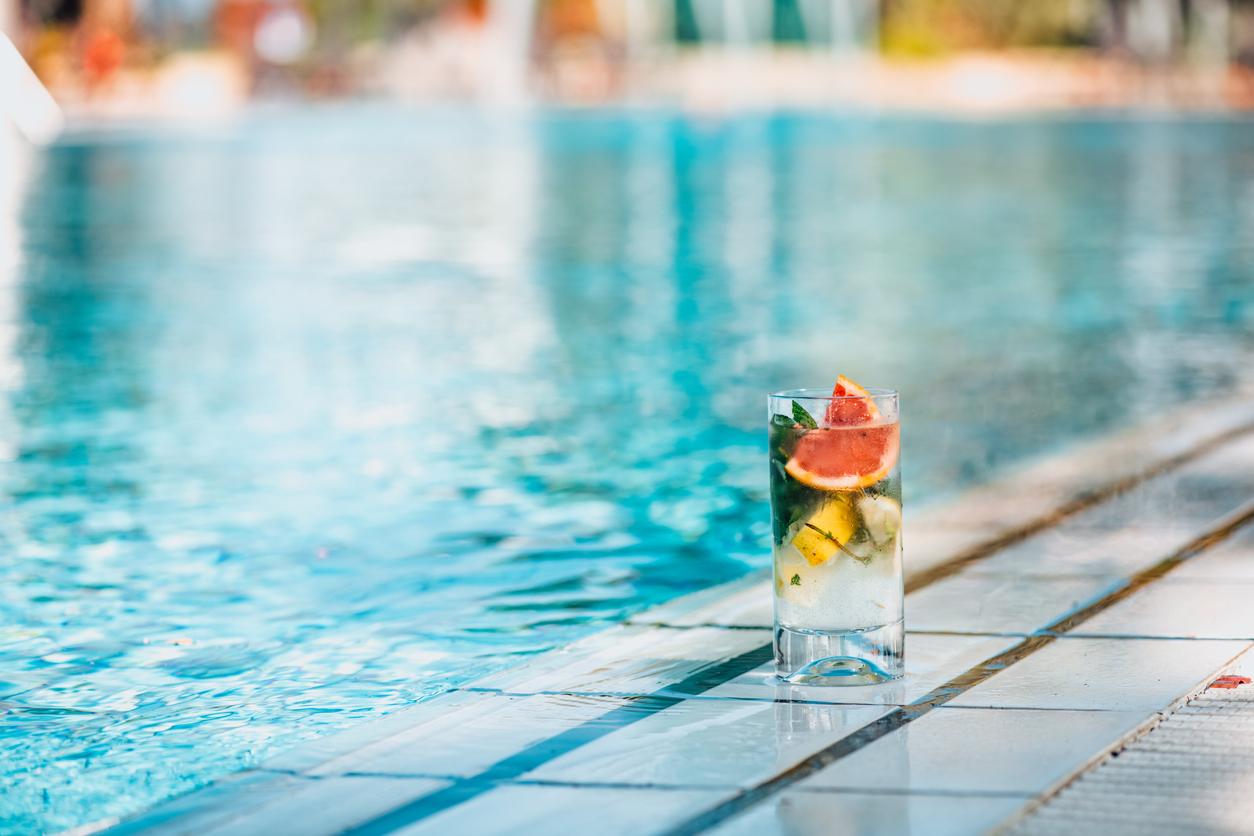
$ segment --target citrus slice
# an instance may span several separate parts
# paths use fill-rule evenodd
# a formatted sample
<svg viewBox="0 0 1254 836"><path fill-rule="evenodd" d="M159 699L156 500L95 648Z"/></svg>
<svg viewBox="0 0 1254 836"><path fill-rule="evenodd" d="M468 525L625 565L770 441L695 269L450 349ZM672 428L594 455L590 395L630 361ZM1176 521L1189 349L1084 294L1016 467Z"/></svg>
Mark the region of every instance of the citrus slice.
<svg viewBox="0 0 1254 836"><path fill-rule="evenodd" d="M831 491L860 489L873 485L888 475L897 460L899 448L899 428L897 423L884 423L874 401L864 388L841 376L837 381L825 418L826 426L804 432L784 469L791 477L812 488Z"/></svg>
<svg viewBox="0 0 1254 836"><path fill-rule="evenodd" d="M880 413L869 392L851 380L841 375L837 378L825 415L826 426L854 425L868 423L879 419Z"/></svg>
<svg viewBox="0 0 1254 836"><path fill-rule="evenodd" d="M812 566L817 566L825 563L837 556L856 531L858 523L858 516L851 502L838 496L823 505L819 510L802 524L792 541L793 545Z"/></svg>

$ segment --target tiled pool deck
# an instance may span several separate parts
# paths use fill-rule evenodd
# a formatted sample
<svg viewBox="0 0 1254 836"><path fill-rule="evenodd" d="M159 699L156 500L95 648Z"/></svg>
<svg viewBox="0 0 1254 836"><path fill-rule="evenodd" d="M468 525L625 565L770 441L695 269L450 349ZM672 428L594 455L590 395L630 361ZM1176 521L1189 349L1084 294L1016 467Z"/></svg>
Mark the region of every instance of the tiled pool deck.
<svg viewBox="0 0 1254 836"><path fill-rule="evenodd" d="M907 677L889 686L819 688L776 685L771 678L769 580L761 575L654 608L629 622L374 723L299 748L113 827L115 834L962 834L1021 828L1024 832L1104 832L1101 803L1090 806L1087 818L1069 818L1062 792L1056 816L1048 800L1072 782L1077 798L1101 781L1074 780L1201 692L1219 673L1254 667L1254 400L1242 399L1177 414L1040 462L997 483L907 517ZM1232 832L1232 809L1193 821L1201 831Z"/></svg>

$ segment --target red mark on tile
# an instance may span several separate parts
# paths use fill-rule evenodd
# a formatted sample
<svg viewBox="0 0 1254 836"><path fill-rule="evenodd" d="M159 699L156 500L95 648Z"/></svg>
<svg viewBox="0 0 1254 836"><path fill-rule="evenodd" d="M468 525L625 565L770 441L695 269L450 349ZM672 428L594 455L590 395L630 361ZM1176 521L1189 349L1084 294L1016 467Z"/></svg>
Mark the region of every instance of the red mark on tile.
<svg viewBox="0 0 1254 836"><path fill-rule="evenodd" d="M1250 677L1235 675L1226 675L1218 678L1211 683L1207 688L1234 689L1241 685L1249 684L1252 681Z"/></svg>

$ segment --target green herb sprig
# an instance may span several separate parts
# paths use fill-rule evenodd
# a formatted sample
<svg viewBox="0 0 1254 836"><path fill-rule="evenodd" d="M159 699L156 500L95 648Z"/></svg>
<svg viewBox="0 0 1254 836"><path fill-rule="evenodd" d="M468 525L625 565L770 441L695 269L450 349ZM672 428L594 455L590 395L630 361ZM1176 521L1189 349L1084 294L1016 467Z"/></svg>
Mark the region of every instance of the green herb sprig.
<svg viewBox="0 0 1254 836"><path fill-rule="evenodd" d="M792 411L793 419L796 424L809 429L818 429L818 423L808 411L800 404L795 399L792 403Z"/></svg>

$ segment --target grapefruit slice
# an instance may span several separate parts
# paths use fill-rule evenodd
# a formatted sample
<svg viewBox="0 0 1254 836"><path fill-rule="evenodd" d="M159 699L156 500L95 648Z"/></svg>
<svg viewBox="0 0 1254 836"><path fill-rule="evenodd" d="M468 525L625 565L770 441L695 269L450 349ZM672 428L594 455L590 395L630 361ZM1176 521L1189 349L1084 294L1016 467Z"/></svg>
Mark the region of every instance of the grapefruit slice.
<svg viewBox="0 0 1254 836"><path fill-rule="evenodd" d="M827 426L836 426L868 423L881 417L879 411L868 391L845 376L839 375L825 414L825 422Z"/></svg>
<svg viewBox="0 0 1254 836"><path fill-rule="evenodd" d="M899 449L899 428L897 423L885 423L868 392L841 375L837 381L825 418L827 426L805 432L798 442L784 470L793 478L810 487L826 491L856 490L871 486L886 477L896 463Z"/></svg>

